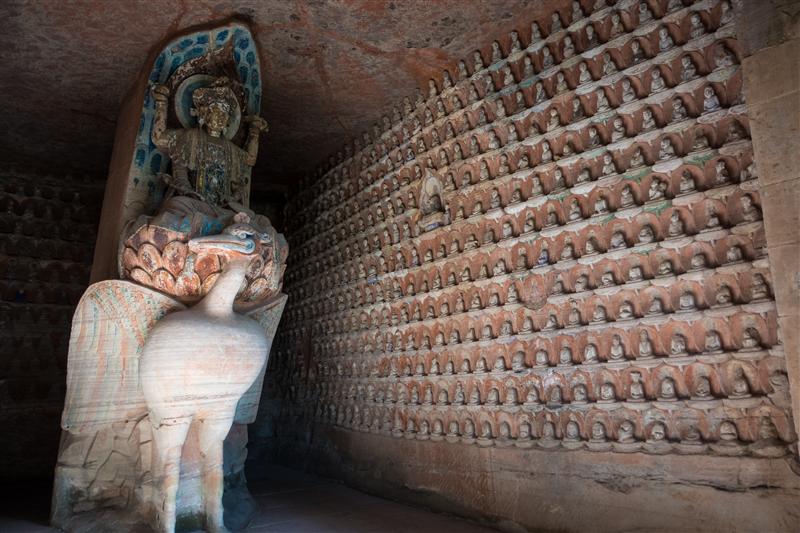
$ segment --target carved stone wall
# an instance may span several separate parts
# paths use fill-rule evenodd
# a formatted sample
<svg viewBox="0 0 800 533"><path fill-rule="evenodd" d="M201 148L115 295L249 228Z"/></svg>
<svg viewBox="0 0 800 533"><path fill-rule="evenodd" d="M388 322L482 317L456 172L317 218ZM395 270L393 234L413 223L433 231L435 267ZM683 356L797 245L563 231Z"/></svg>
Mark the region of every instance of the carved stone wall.
<svg viewBox="0 0 800 533"><path fill-rule="evenodd" d="M347 146L295 194L285 215L291 253L285 282L290 298L272 358L273 394L283 398L265 414L280 432L265 431L261 445L285 457L322 456L319 434L351 456L376 436L427 442L428 449L407 443L409 464L466 471L477 466L455 461L476 457L473 447L537 448L560 455L552 460L539 455L527 470L532 473L562 454L596 452L716 456L765 476L775 461L740 457L781 457L796 452L784 353L779 334L759 192L732 8L728 1L568 2L549 19L520 22L519 27L458 64L457 74L430 82L428 95L405 101L369 133ZM675 458L670 474L689 476L696 465ZM743 490L748 483L730 478L727 487ZM531 518L527 525L561 526ZM388 453L368 452L380 463ZM441 493L467 490L437 486ZM603 458L618 468L625 462Z"/></svg>
<svg viewBox="0 0 800 533"><path fill-rule="evenodd" d="M76 177L57 177L4 171L0 199L3 204L0 216L0 282L3 291L0 306L0 421L3 425L0 466L3 477L21 478L50 476L56 459L60 431L59 420L64 401L67 347L73 310L88 283L102 188L90 181L82 185Z"/></svg>

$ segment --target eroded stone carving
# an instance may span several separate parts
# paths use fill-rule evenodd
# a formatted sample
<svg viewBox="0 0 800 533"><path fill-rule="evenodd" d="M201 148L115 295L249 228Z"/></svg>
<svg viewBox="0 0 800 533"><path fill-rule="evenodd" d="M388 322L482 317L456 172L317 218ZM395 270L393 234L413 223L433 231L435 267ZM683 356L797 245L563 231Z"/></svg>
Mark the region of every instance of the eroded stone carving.
<svg viewBox="0 0 800 533"><path fill-rule="evenodd" d="M252 506L243 478L247 423L254 421L271 343L287 297L280 293L288 246L266 218L249 211L249 169L256 161L259 134L267 124L257 116L244 118L249 132L244 149L235 144L244 103L236 80L211 74L210 65L201 75L189 67L179 69L170 81L189 93L199 120L197 126L167 129L168 89L158 84L152 91L156 104L152 141L170 157L173 171L164 177L171 191L155 218L143 217L129 225L119 257L122 279L96 283L86 291L75 314L69 351L67 397L62 420L63 433L54 489L52 523L67 530L84 530L102 515L88 511L116 510L102 518L114 530L128 530L141 521L160 531L173 532L178 520L204 527L209 531L226 531L223 509L223 481L228 480L229 523L242 527ZM223 69L218 56L211 64Z"/></svg>

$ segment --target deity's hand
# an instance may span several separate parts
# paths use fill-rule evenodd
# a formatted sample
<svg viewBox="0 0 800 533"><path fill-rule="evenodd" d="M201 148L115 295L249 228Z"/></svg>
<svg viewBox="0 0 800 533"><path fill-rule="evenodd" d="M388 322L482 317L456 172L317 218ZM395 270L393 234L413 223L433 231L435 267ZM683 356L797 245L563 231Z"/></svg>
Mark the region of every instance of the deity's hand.
<svg viewBox="0 0 800 533"><path fill-rule="evenodd" d="M251 130L256 130L260 132L264 131L268 131L268 125L266 120L261 117L257 115L250 115L245 118L245 122L249 124Z"/></svg>
<svg viewBox="0 0 800 533"><path fill-rule="evenodd" d="M157 102L167 102L170 94L170 89L166 85L160 84L155 84L152 88L153 99Z"/></svg>

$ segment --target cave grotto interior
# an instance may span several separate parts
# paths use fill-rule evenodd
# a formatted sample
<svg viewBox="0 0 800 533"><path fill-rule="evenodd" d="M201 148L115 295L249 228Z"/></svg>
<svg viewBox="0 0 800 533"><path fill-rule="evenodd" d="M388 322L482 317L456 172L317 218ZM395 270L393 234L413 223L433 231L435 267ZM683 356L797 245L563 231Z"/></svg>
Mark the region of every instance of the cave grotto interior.
<svg viewBox="0 0 800 533"><path fill-rule="evenodd" d="M0 96L5 108L0 149L0 530L12 532L425 532L796 532L800 530L800 418L800 319L800 0L113 0L8 0L1 3Z"/></svg>

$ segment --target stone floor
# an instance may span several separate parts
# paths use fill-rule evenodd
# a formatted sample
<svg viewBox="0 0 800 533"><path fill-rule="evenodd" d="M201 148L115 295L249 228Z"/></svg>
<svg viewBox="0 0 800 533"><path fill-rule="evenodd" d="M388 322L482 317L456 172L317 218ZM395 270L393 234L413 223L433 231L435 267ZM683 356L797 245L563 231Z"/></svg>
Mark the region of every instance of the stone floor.
<svg viewBox="0 0 800 533"><path fill-rule="evenodd" d="M251 490L261 507L261 511L248 528L247 532L270 533L340 533L393 532L438 533L442 532L477 533L495 531L488 528L450 516L435 513L424 509L408 506L362 493L333 481L282 468L274 468L268 479L251 484ZM17 493L16 502L5 497L0 512L0 533L32 533L57 531L46 526L48 494L40 494L42 487L32 488L33 494Z"/></svg>

